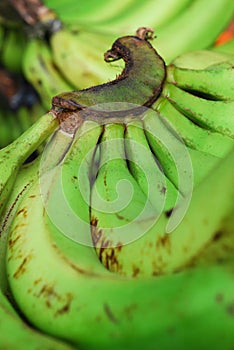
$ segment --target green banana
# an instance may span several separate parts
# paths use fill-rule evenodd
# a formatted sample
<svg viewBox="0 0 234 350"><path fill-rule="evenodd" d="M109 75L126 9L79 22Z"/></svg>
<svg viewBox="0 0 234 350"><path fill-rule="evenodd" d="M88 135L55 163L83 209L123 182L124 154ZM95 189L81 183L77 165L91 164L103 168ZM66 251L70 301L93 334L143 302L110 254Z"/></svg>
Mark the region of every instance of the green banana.
<svg viewBox="0 0 234 350"><path fill-rule="evenodd" d="M7 146L21 135L25 131L42 115L46 112L42 105L37 101L31 107L22 105L15 110L10 109L8 106L2 107L0 109L0 121L1 125L0 132L0 149Z"/></svg>
<svg viewBox="0 0 234 350"><path fill-rule="evenodd" d="M115 12L115 16L110 16L103 21L103 20L96 23L96 26L106 32L118 33L120 35L127 32L134 32L137 24L145 23L147 26L159 28L166 26L175 18L180 15L191 4L191 0L186 0L180 1L172 0L160 1L162 0L149 1L145 1L135 0L130 3L128 7Z"/></svg>
<svg viewBox="0 0 234 350"><path fill-rule="evenodd" d="M88 245L92 245L90 234L90 220L89 216L90 206L90 191L91 165L93 158L102 129L99 124L91 121L85 121L76 132L70 151L65 148L62 152L58 150L58 144L61 144L60 148L67 144L66 139L70 144L70 140L60 132L59 134L52 138L52 143L43 154L40 172L40 183L42 196L47 213L51 220L56 223L57 227L63 232L67 232L68 237L78 242L82 242ZM61 157L56 167L53 159L57 159L56 154ZM59 202L59 207L56 206Z"/></svg>
<svg viewBox="0 0 234 350"><path fill-rule="evenodd" d="M152 110L148 110L143 119L144 128L148 142L156 158L163 169L166 176L175 186L184 195L191 193L193 184L195 186L201 182L219 162L220 158L207 153L202 152L195 149L188 148L176 132L175 127L166 122L161 116Z"/></svg>
<svg viewBox="0 0 234 350"><path fill-rule="evenodd" d="M178 115L179 119L179 113L173 112L174 107L169 107L170 103L181 113L187 118L183 118L185 123L190 119L193 125L194 131L190 133L195 137L195 129L199 129L200 136L207 134L209 139L213 139L215 144L214 147L218 149L220 139L220 147L225 146L225 141L229 138L220 136L215 138L216 133L211 133L214 131L227 136L234 138L234 120L233 115L234 105L234 101L216 101L203 98L193 95L193 94L179 88L173 84L165 84L163 94L170 102L165 102L166 107L162 106L162 109L167 108L165 107L171 108L172 115ZM205 128L202 132L198 126ZM160 114L161 107L157 108ZM180 122L181 128L183 122Z"/></svg>
<svg viewBox="0 0 234 350"><path fill-rule="evenodd" d="M188 51L179 55L173 60L169 66L169 71L171 66L175 66L175 67L187 69L196 70L210 69L209 67L213 68L215 65L229 61L233 61L233 54L229 54L222 52L217 52L213 50L209 49L210 50L206 50L202 49L204 50L196 50Z"/></svg>
<svg viewBox="0 0 234 350"><path fill-rule="evenodd" d="M51 36L50 41L53 59L60 71L62 77L63 77L73 86L78 89L84 88L106 82L110 79L114 79L119 72L120 68L112 65L103 65L103 56L101 52L105 52L108 47L109 40L107 35L77 31L63 28L56 32ZM92 41L96 42L96 47L99 43L99 47L95 48L91 43ZM113 39L112 35L111 41ZM102 46L103 51L101 49Z"/></svg>
<svg viewBox="0 0 234 350"><path fill-rule="evenodd" d="M149 229L130 243L126 244L126 240L119 240L117 246L112 244L113 239L109 238L108 232L103 224L103 216L96 214L96 230L99 240L103 245L99 248L98 243L96 250L99 258L104 265L110 270L123 275L142 278L147 276L160 275L174 271L179 269L192 258L198 254L203 247L207 245L212 238L221 228L227 212L234 208L232 203L234 179L233 178L233 166L229 166L233 159L234 152L231 152L225 161L221 161L214 170L215 176L209 175L201 184L195 187L192 196L191 201L187 206L187 213L179 213L184 215L180 222L172 231L169 236L167 232L169 224L175 224L175 220L170 217L171 211L162 211L161 215ZM126 222L125 224L129 231L124 233L127 237L131 237L131 226L123 214L121 214L122 223ZM219 205L210 203L210 199L212 195L219 199ZM229 190L222 196L223 188L223 183L227 184ZM175 212L183 203L183 198L174 208ZM108 194L113 185L106 188ZM110 228L112 221L110 217L108 221ZM111 233L115 234L116 225ZM217 180L220 176L219 186ZM134 234L137 234L133 226ZM221 176L222 172L226 174Z"/></svg>
<svg viewBox="0 0 234 350"><path fill-rule="evenodd" d="M113 0L109 1L104 0L98 3L94 1L90 1L86 4L76 4L71 0L67 2L63 1L57 2L53 0L46 0L45 4L51 8L56 8L56 12L61 19L66 24L79 24L86 28L91 28L95 31L100 30L122 35L127 32L135 31L136 22L138 24L146 23L148 25L153 23L160 26L169 23L171 19L185 9L191 2L191 0L184 0L179 2L174 0L168 0L163 2L159 0L153 2L149 0L142 2L139 0L130 0L123 2L117 2Z"/></svg>
<svg viewBox="0 0 234 350"><path fill-rule="evenodd" d="M72 142L72 136L63 132L60 127L52 136L47 144L46 148L43 149L43 153L36 156L34 160L21 166L18 173L12 190L1 214L0 223L0 288L4 293L8 293L8 284L6 276L5 263L6 242L8 238L8 233L20 202L31 187L38 179L40 174L48 171L58 164L63 156L68 150Z"/></svg>
<svg viewBox="0 0 234 350"><path fill-rule="evenodd" d="M222 336L222 349L229 350L234 343L233 294L233 223L232 219L234 186L233 173L234 143L230 137L196 126L173 106L168 92L175 81L175 71L183 69L174 63L168 68L167 83L160 99L153 104L160 94L165 77L164 67L161 60L147 43L147 36L119 38L108 53L112 59L119 58L115 50L125 40L140 43L133 59L127 59L136 66L112 82L85 90L59 94L53 98L53 114L45 115L14 143L0 152L0 160L4 166L0 189L0 204L3 216L0 225L0 254L2 251L0 289L8 293L25 319L37 329L83 349L134 349L142 345L147 350L154 348L170 349L172 340L181 349L216 347ZM37 166L26 169L20 165L58 126L58 117L61 128L52 135L41 157L39 174ZM120 111L113 117L113 103L110 110L91 110L96 103L122 102L125 108L130 103L137 105L137 114L132 113L135 109ZM183 68L192 71L224 70L232 64L232 57L227 61L217 53L213 67ZM10 321L1 329L8 337L0 339L3 346L15 347L15 337L9 344L9 330L12 326ZM230 86L222 89L223 100L231 100ZM194 149L187 147L189 133L194 143ZM154 197L153 187L157 185L156 174L159 178L159 189ZM220 98L215 89L209 97ZM197 75L190 83L197 85ZM198 87L195 92L205 94ZM136 91L130 91L129 86L134 86ZM18 198L13 209L14 196ZM223 239L217 239L223 230ZM171 192L164 195L165 187ZM21 191L25 183L28 190ZM23 337L21 327L19 333Z"/></svg>
<svg viewBox="0 0 234 350"><path fill-rule="evenodd" d="M227 25L231 21L234 8L232 0L216 0L208 4L201 0L190 1L188 0L178 1L174 0L160 1L141 1L138 0L121 3L115 2L103 2L98 6L93 2L86 6L82 4L77 11L75 11L76 5L69 6L65 1L56 6L57 14L67 26L73 24L93 33L103 33L123 35L127 32L132 33L135 29L137 24L144 23L156 29L158 38L157 43L160 52L168 63L180 53L194 49L203 49L211 46L216 38ZM53 8L53 1L47 1L46 4ZM98 69L95 74L100 74ZM92 11L88 11L89 5ZM175 32L178 37L175 39ZM73 57L78 57L75 53ZM80 84L79 88L84 88ZM184 28L188 28L185 32ZM91 85L95 84L92 81Z"/></svg>
<svg viewBox="0 0 234 350"><path fill-rule="evenodd" d="M19 168L24 161L33 153L42 142L48 138L58 125L58 121L52 113L48 113L43 116L39 118L37 122L33 124L30 128L12 143L0 150L0 163L1 167L0 176L0 214L4 206L14 184Z"/></svg>
<svg viewBox="0 0 234 350"><path fill-rule="evenodd" d="M159 53L164 57L166 63L170 63L175 57L186 51L204 49L210 47L221 32L229 23L233 18L234 5L232 0L215 0L209 3L202 0L196 0L191 2L187 8L173 20L162 28L157 29L157 45Z"/></svg>
<svg viewBox="0 0 234 350"><path fill-rule="evenodd" d="M5 262L6 248L9 230L13 219L17 211L18 206L23 196L29 189L38 177L39 173L40 156L37 156L36 159L31 162L21 166L18 173L13 187L0 218L0 289L5 295L8 291L8 284L6 276Z"/></svg>
<svg viewBox="0 0 234 350"><path fill-rule="evenodd" d="M102 0L97 3L95 0L92 0L88 2L84 2L80 4L77 3L72 0L65 1L49 0L45 0L44 3L51 8L56 8L56 12L65 24L77 23L75 24L80 23L87 26L87 24L94 22L94 23L99 22L114 15L130 4L134 5L135 0L129 0L124 2L118 3L113 0L105 1L107 0Z"/></svg>
<svg viewBox="0 0 234 350"><path fill-rule="evenodd" d="M8 350L15 349L35 350L39 349L48 350L76 350L71 346L67 345L61 341L54 339L51 337L42 334L38 331L34 329L24 322L16 312L10 303L0 290L0 312L1 314L0 331L1 336L0 341L0 348Z"/></svg>
<svg viewBox="0 0 234 350"><path fill-rule="evenodd" d="M97 250L102 253L103 247L116 246L129 243L142 235L154 222L162 209L165 201L161 201L157 208L153 208L147 196L143 192L134 178L129 171L125 157L124 125L120 124L105 124L100 147L100 162L96 180L94 182L91 193L91 201L90 216L93 241Z"/></svg>
<svg viewBox="0 0 234 350"><path fill-rule="evenodd" d="M232 331L234 322L232 315L234 281L232 277L233 267L233 260L220 264L185 270L172 275L139 279L124 278L111 273L100 264L93 248L70 240L61 233L45 213L38 181L26 195L20 205L10 232L7 259L7 268L10 285L14 297L20 308L31 322L45 332L67 340L85 349L119 349L127 346L131 350L140 344L149 350L156 345L160 348L170 348L172 341L182 349L194 344L202 349L211 346L215 347L222 334L222 349L229 349L234 340ZM219 209L224 213L226 208L233 205L230 192L223 190L223 184L229 184L231 176L230 160L234 158L233 154L220 162L220 166L194 191L194 201L183 220L181 230L186 241L188 231L192 235L185 246L180 240L178 244L180 251L186 254L186 249L192 248L191 240L197 238L197 243L204 239L203 235L192 234L191 227L197 227L199 233L201 226L206 233L216 232L211 228L217 229L222 215ZM210 207L210 197L219 198L218 206L213 205L214 213ZM197 212L198 208L201 213L199 229L197 223L198 217ZM205 201L201 208L201 195ZM27 213L23 219L22 209ZM95 329L95 337L91 336ZM74 156L77 162L77 152ZM144 323L141 322L144 314ZM173 238L173 232L169 239ZM220 322L216 322L217 316ZM93 144L89 137L89 142ZM182 228L186 228L186 233Z"/></svg>
<svg viewBox="0 0 234 350"><path fill-rule="evenodd" d="M19 28L9 28L6 32L2 49L1 58L1 60L5 68L6 68L12 72L21 73L22 71L22 61L24 49L25 49L26 41L22 31L19 30Z"/></svg>
<svg viewBox="0 0 234 350"><path fill-rule="evenodd" d="M157 100L153 107L157 113L159 113L165 123L169 123L175 131L183 140L186 145L191 148L222 158L231 150L234 145L234 141L229 137L227 135L223 135L218 132L214 132L203 128L195 124L194 122L187 118L179 111L175 107L171 102L170 93L168 93L169 88L166 84L164 92L168 98L161 98ZM210 114L208 108L204 109L200 108L203 113L206 111L207 119L209 119ZM187 103L186 105L186 101L177 103L184 104L185 109L189 109L191 104ZM230 124L230 129L232 126Z"/></svg>
<svg viewBox="0 0 234 350"><path fill-rule="evenodd" d="M51 103L51 98L55 95L63 91L70 90L72 89L71 85L64 80L60 73L57 69L54 63L52 54L50 50L45 41L38 39L31 39L27 44L23 57L23 70L24 74L27 79L33 86L38 93L41 99L43 105L46 110L50 109Z"/></svg>
<svg viewBox="0 0 234 350"><path fill-rule="evenodd" d="M234 241L233 237L234 229L234 224L233 219L234 209L232 206L231 210L223 220L220 230L214 235L209 243L188 263L182 268L186 268L189 266L210 266L213 264L223 261L231 260L233 256L234 250Z"/></svg>
<svg viewBox="0 0 234 350"><path fill-rule="evenodd" d="M42 115L46 113L46 111L45 109L39 101L35 101L31 106L20 106L16 112L18 122L20 126L21 132L23 132L27 130L33 123L37 121L38 118Z"/></svg>
<svg viewBox="0 0 234 350"><path fill-rule="evenodd" d="M207 99L226 101L234 100L234 88L233 83L234 75L233 62L233 58L231 59L214 64L209 65L204 68L189 68L177 66L174 64L170 65L167 69L167 78L168 82L170 82L187 91L190 91L195 94L199 94L199 96L202 96Z"/></svg>
<svg viewBox="0 0 234 350"><path fill-rule="evenodd" d="M178 191L172 183L167 179L163 173L163 171L151 152L143 127L142 121L138 120L131 120L126 123L125 140L125 150L129 169L131 173L144 193L149 199L149 200L154 207L160 209L169 210L174 207L178 195L179 195Z"/></svg>

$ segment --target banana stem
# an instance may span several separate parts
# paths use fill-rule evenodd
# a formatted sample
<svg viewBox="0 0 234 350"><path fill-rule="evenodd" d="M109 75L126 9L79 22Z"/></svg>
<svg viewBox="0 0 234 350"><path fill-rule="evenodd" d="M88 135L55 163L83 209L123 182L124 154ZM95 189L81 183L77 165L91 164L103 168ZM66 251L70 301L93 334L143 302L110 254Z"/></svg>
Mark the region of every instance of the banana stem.
<svg viewBox="0 0 234 350"><path fill-rule="evenodd" d="M23 163L37 148L44 140L48 138L51 134L58 126L58 121L52 113L47 113L44 115L28 129L18 138L11 144L6 148L6 154L8 150L9 151L13 152L13 150L17 151L17 163ZM12 152L13 158L15 156ZM1 152L0 155L1 157Z"/></svg>

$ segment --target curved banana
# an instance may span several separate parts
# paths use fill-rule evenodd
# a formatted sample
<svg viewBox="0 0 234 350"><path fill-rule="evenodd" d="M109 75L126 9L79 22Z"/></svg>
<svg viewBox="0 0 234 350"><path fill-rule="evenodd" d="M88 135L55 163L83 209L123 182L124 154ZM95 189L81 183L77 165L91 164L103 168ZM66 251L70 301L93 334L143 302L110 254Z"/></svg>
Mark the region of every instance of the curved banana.
<svg viewBox="0 0 234 350"><path fill-rule="evenodd" d="M173 84L166 84L164 87L163 95L172 103L175 108L185 116L184 120L190 119L193 124L194 132L190 134L195 136L195 129L197 125L203 128L203 131L198 127L200 135L207 133L207 137L215 142L218 150L219 148L219 141L216 135L216 141L215 139L213 131L234 138L234 120L233 115L234 105L234 101L229 101L211 100L200 97L179 88ZM220 143L225 145L225 141L227 138L220 136ZM175 112L173 114L173 108L171 108L172 115L180 115ZM165 107L164 102L162 108L164 111ZM158 110L161 114L161 105ZM169 103L165 103L169 107ZM170 113L169 109L167 113Z"/></svg>
<svg viewBox="0 0 234 350"><path fill-rule="evenodd" d="M197 50L207 48L211 46L217 37L228 24L232 20L234 8L233 1L231 0L215 0L209 3L202 0L196 0L191 2L189 6L183 11L173 20L163 27L157 30L157 45L159 53L164 57L166 63L170 63L175 57L186 51Z"/></svg>
<svg viewBox="0 0 234 350"><path fill-rule="evenodd" d="M233 139L226 135L224 135L218 132L214 132L203 128L197 125L183 114L175 108L174 104L171 103L170 96L169 94L167 95L167 86L166 84L164 93L168 96L168 98L159 98L152 108L160 115L164 122L169 124L181 138L188 147L210 154L214 156L222 158L223 157L230 152L234 145ZM212 119L209 111L204 108L200 110L206 115L208 120ZM184 108L188 110L190 109L190 104L185 102L177 102L183 105L184 103ZM232 127L232 123L230 123L230 130ZM233 116L229 112L230 117ZM218 121L216 124L220 125ZM215 125L215 120L213 122Z"/></svg>
<svg viewBox="0 0 234 350"><path fill-rule="evenodd" d="M143 2L138 0L130 2L129 6L124 8L120 11L116 11L114 16L110 16L104 20L94 23L95 26L103 31L109 33L109 32L121 35L127 32L131 33L136 29L136 25L144 23L148 26L152 27L159 28L166 26L177 17L179 17L190 5L192 1L190 0L184 0L180 1L172 0L161 1L159 0L151 1L147 0Z"/></svg>
<svg viewBox="0 0 234 350"><path fill-rule="evenodd" d="M81 31L72 31L68 28L63 28L55 33L54 32L50 39L50 43L54 61L59 70L62 77L77 89L81 89L96 85L114 79L121 70L121 65L109 65L103 63L103 56L102 52L106 51L110 43L113 39L113 36L100 33L92 33ZM64 89L64 91L70 90L72 89ZM95 45L91 44L96 41Z"/></svg>
<svg viewBox="0 0 234 350"><path fill-rule="evenodd" d="M177 85L178 87L183 89L187 91L192 91L193 93L208 99L227 101L234 101L234 87L233 83L234 77L233 58L225 61L219 62L215 64L208 65L204 68L189 68L177 66L174 63L167 67L167 81Z"/></svg>
<svg viewBox="0 0 234 350"><path fill-rule="evenodd" d="M7 291L8 285L6 277L5 261L7 240L8 240L8 235L11 224L17 211L18 206L22 198L39 176L39 172L40 156L36 156L38 157L33 161L20 167L13 187L0 218L0 288L4 293Z"/></svg>
<svg viewBox="0 0 234 350"><path fill-rule="evenodd" d="M144 227L138 215L138 207L140 200L134 197L136 189L131 182L134 192L131 199L134 206L129 205L126 199L130 192L127 187L121 191L116 184L122 179L130 181L127 173L127 169L124 158L124 148L119 145L124 135L119 134L119 143L107 143L101 150L101 160L100 169L92 192L96 193L95 184L99 190L97 195L91 197L91 215L92 233L96 251L101 262L109 269L120 274L131 276L147 276L161 274L176 270L193 256L209 241L211 236L215 234L226 211L230 209L233 195L226 191L224 202L220 206L216 218L220 218L214 226L214 219L211 226L204 226L204 221L213 216L216 204L205 204L205 198L210 202L210 196L214 195L221 200L222 184L221 180L219 189L217 193L218 177L222 177L219 168L223 162L218 161L212 170L216 174L213 182L210 174L193 189L192 179L189 175L189 170L193 171L199 165L194 162L194 168L190 170L190 164L186 165L186 162L180 163L175 157L174 161L179 171L179 190L186 195L167 210L163 199L154 199L155 213L151 213L150 209L146 209L148 216L144 217ZM152 196L155 192L156 172L153 181L150 176L149 162L140 160L137 164L143 168L147 190L151 193L146 197L152 202ZM225 181L228 188L233 188L233 168L226 160L226 167L221 169L227 177ZM109 125L105 133L107 141L111 140L111 129L116 131L112 131L112 137L117 137L117 129L123 126ZM141 147L141 139L133 138L131 142L137 144L134 151L138 152ZM185 206L185 211L180 211L180 223L176 223L176 216L172 217L173 212L177 212ZM181 147L181 155L183 162L190 155ZM128 152L128 147L126 146L128 163L133 161ZM193 216L196 220L195 229L191 231ZM169 237L167 229L174 225ZM233 151L228 159L233 162ZM171 153L172 148L165 143ZM190 240L193 240L193 245L188 245ZM118 188L118 197L116 197L116 188ZM186 246L186 253L181 249ZM120 210L118 206L120 202L122 206ZM162 170L165 163L161 163ZM190 204L187 198L192 199ZM122 170L121 162L123 164L124 170ZM187 184L185 179L180 178L187 177ZM189 185L191 193L189 198ZM138 234L137 228L142 232ZM143 212L144 207L140 208ZM172 147L175 148L175 142Z"/></svg>
<svg viewBox="0 0 234 350"><path fill-rule="evenodd" d="M137 239L149 229L157 218L164 204L164 200L154 209L147 195L145 195L134 178L129 171L125 154L124 125L120 124L106 124L104 128L100 146L100 158L99 169L91 191L91 200L90 217L93 241L96 248L100 253L100 258L104 247L115 247L120 245L127 244Z"/></svg>
<svg viewBox="0 0 234 350"><path fill-rule="evenodd" d="M43 150L43 154L39 154L34 160L19 167L19 170L15 180L14 185L5 204L3 211L1 214L0 225L0 289L4 291L8 289L5 273L5 265L6 245L10 228L20 202L35 182L38 181L40 172L44 172L56 166L60 161L63 156L68 150L72 142L72 136L63 132L62 129L58 129L52 136L52 137L48 143L46 149Z"/></svg>
<svg viewBox="0 0 234 350"><path fill-rule="evenodd" d="M234 320L232 315L234 282L232 277L233 267L233 259L225 263L185 270L172 275L148 279L123 278L106 270L98 260L93 248L70 240L61 233L46 214L41 196L39 182L30 189L30 191L21 203L14 221L9 239L7 259L7 268L10 285L15 299L20 308L31 323L45 332L67 340L85 349L119 349L127 345L130 350L141 344L148 350L155 346L162 348L170 348L172 342L184 350L195 342L200 348L215 346L223 334L222 349L228 350L233 343L234 337L233 332ZM212 225L217 229L217 223L220 219L219 209L230 205L231 199L226 197L228 191L223 191L223 184L230 181L230 157L219 162L221 166L194 191L194 202L183 221L182 227L186 228L184 235L195 226L199 232L202 226L205 233L211 230ZM221 204L214 207L215 213L210 209L210 197L214 195L215 190ZM186 252L195 236L203 240L202 236L193 234L185 246L178 242L181 252ZM201 211L200 223L201 227L197 225L197 210ZM201 195L205 199L203 211L201 207ZM213 320L218 319L223 321L218 323ZM144 323L141 322L144 314ZM173 232L169 239L173 237Z"/></svg>
<svg viewBox="0 0 234 350"><path fill-rule="evenodd" d="M219 52L217 52L212 49L199 49L201 50L196 50L188 51L179 55L173 60L169 66L175 66L179 68L200 70L212 68L212 66L229 61L233 61L233 54L229 53Z"/></svg>
<svg viewBox="0 0 234 350"><path fill-rule="evenodd" d="M170 210L175 205L178 194L179 195L178 191L168 178L163 174L163 170L152 153L147 140L146 137L142 121L138 120L131 120L126 123L125 140L125 151L129 168L131 173L138 183L144 193L155 208L160 208L162 202L164 210ZM146 173L146 168L147 170L147 176Z"/></svg>
<svg viewBox="0 0 234 350"><path fill-rule="evenodd" d="M182 194L191 193L193 187L200 183L220 161L219 157L193 149L187 147L176 131L174 126L170 125L158 114L154 111L148 109L143 118L143 122L144 128L148 142L156 158L159 162L167 178L174 184L176 188L180 190ZM181 186L181 182L183 179L183 186Z"/></svg>
<svg viewBox="0 0 234 350"><path fill-rule="evenodd" d="M30 39L27 43L23 57L23 63L22 61L24 75L27 79L33 86L38 93L41 99L43 106L48 110L51 106L51 98L55 95L63 91L70 90L73 88L63 77L55 66L53 57L49 47L44 40L38 39Z"/></svg>

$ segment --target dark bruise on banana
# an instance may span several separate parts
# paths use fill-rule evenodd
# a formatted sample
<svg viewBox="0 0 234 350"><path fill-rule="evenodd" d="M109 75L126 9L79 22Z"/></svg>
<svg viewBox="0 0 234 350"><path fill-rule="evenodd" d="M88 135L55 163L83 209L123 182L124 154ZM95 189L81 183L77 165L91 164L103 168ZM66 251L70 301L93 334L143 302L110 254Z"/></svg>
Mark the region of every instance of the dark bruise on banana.
<svg viewBox="0 0 234 350"><path fill-rule="evenodd" d="M153 31L151 28L141 27L136 32L136 36L125 36L117 39L112 46L113 47L104 54L104 61L111 62L121 59L125 61L125 67L121 74L117 76L115 80L85 89L60 94L52 98L52 110L56 115L60 121L62 128L71 133L81 124L83 119L90 119L97 120L102 123L113 121L123 121L125 117L135 116L143 113L146 107L150 107L154 103L161 92L166 73L165 63L148 41L153 38Z"/></svg>

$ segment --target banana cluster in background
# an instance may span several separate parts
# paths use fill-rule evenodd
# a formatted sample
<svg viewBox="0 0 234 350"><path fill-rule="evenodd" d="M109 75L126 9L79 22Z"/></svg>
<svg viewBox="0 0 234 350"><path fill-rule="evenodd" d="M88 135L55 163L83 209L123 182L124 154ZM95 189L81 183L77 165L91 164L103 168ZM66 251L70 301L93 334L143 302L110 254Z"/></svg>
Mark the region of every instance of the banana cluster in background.
<svg viewBox="0 0 234 350"><path fill-rule="evenodd" d="M102 0L77 1L73 0L1 0L0 10L0 350L89 350L152 349L169 350L174 345L179 348L231 350L234 343L234 206L234 38L225 38L223 32L232 24L234 5L233 0L128 0L124 1ZM113 96L125 103L135 95L138 104L147 108L141 117L110 121L86 116L73 134L66 130L57 116L61 113L79 114L74 106L89 101L88 89L117 79ZM137 60L138 73L130 77L135 86L131 93L119 95L118 80L126 66L124 60L104 61L104 55L118 38L135 35L161 63L161 70L152 64L153 73L144 71L147 55ZM145 74L150 83L160 81L157 99L144 105ZM126 181L134 193L126 207L120 209L117 193L127 200L128 189L122 180ZM154 38L140 36L135 31L140 27L154 33ZM92 104L98 103L94 93L91 97ZM84 100L79 92L83 88Z"/></svg>
<svg viewBox="0 0 234 350"><path fill-rule="evenodd" d="M155 30L156 37L154 42L159 52L167 63L183 52L192 50L208 48L214 45L215 41L220 34L230 24L233 13L233 2L229 0L215 0L209 3L205 3L201 0L168 0L146 1L130 0L120 3L113 1L64 1L45 0L43 4L49 7L49 11L35 19L24 13L17 2L9 0L3 0L0 6L0 59L1 69L5 69L8 73L18 75L12 79L18 79L22 82L15 92L14 101L18 100L18 104L10 102L8 96L1 96L1 112L0 147L7 145L21 133L40 115L51 107L51 97L61 92L84 88L105 82L114 79L121 71L123 67L122 62L107 64L103 61L103 54L117 37L123 35L133 35L137 28L141 26L149 26ZM21 97L25 83L30 84L34 91L28 91ZM37 1L35 6L44 5Z"/></svg>

